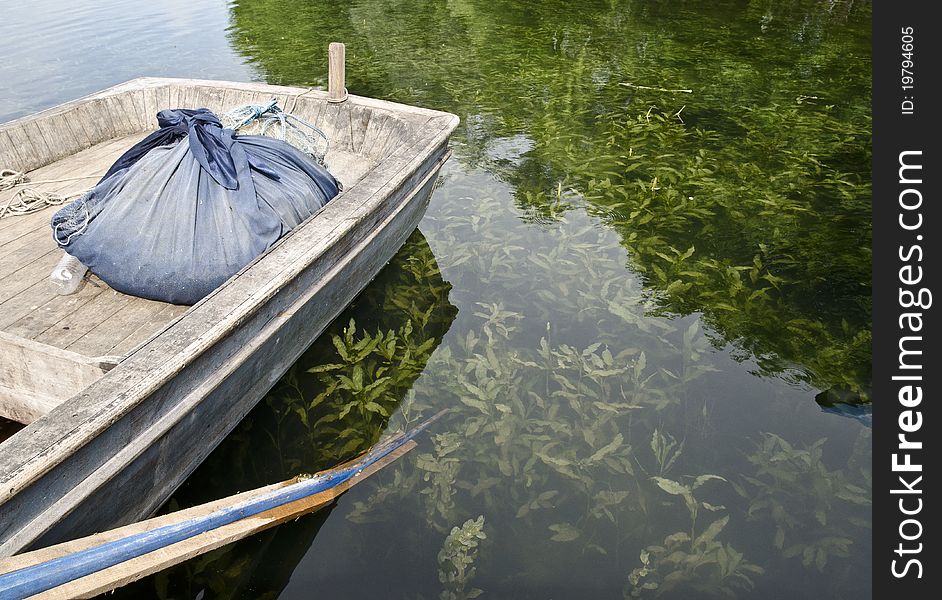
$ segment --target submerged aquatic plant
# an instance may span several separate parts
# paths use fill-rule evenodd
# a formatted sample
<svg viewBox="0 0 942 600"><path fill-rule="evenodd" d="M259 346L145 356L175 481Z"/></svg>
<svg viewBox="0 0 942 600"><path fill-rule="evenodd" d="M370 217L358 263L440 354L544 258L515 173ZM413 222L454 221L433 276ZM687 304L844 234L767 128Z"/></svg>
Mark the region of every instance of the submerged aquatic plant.
<svg viewBox="0 0 942 600"><path fill-rule="evenodd" d="M422 494L426 496L430 523L435 523L438 519L451 520L455 509L454 499L456 478L461 465L459 460L454 454L459 447L461 442L459 434L451 432L432 435L434 446L434 452L420 454L417 459L416 466L423 471L423 481L428 482L428 486L421 490Z"/></svg>
<svg viewBox="0 0 942 600"><path fill-rule="evenodd" d="M804 447L797 447L775 434L766 433L748 460L757 468L755 476L743 476L743 484L735 485L739 493L749 499L748 518L767 520L774 524L773 544L785 558L799 558L804 566L823 571L832 557L847 557L857 535L849 531L853 527L869 527L869 519L862 518L866 513L856 517L848 515L847 506L856 506L868 511L871 501L870 469L851 464L847 470L831 470L824 464L824 438Z"/></svg>
<svg viewBox="0 0 942 600"><path fill-rule="evenodd" d="M730 517L727 515L714 520L698 534L697 529L698 516L702 508L715 513L726 510L725 506L712 504L694 496L696 491L709 481L727 481L723 477L712 474L682 477L686 483L656 475L652 479L663 492L682 498L690 518L690 530L677 532L665 537L663 543L646 546L640 553L641 566L634 569L629 575L625 595L632 598L655 597L675 591L696 591L711 597L734 598L737 591L748 591L754 588L754 577L764 572L762 568L745 560L743 554L735 550L730 544L717 539L729 523ZM664 439L656 433L652 441L652 448L657 458Z"/></svg>
<svg viewBox="0 0 942 600"><path fill-rule="evenodd" d="M697 592L710 597L735 598L738 592L752 590L755 586L754 577L763 573L764 569L745 560L743 554L737 551L729 544L716 539L728 524L730 516L724 516L714 521L696 536L686 532L677 532L666 537L662 543L646 547L640 554L641 566L634 569L629 575L625 596L632 598L656 597L673 592Z"/></svg>
<svg viewBox="0 0 942 600"><path fill-rule="evenodd" d="M446 538L438 555L439 579L444 588L440 595L440 600L468 600L476 598L482 594L483 590L476 588L468 589L476 571L474 563L477 558L479 549L479 543L487 538L484 528L485 517L481 515L476 519L469 519L460 527L454 526Z"/></svg>
<svg viewBox="0 0 942 600"><path fill-rule="evenodd" d="M658 466L657 474L662 476L669 472L678 458L682 455L685 443L682 441L678 444L677 440L671 434L661 432L660 428L655 428L652 434L650 446Z"/></svg>
<svg viewBox="0 0 942 600"><path fill-rule="evenodd" d="M691 530L695 529L700 507L713 512L725 509L725 506L719 506L697 499L693 492L710 480L727 481L723 477L711 474L703 474L703 475L687 477L691 481L686 484L663 477L656 477L652 478L662 490L669 494L681 496L691 517Z"/></svg>
<svg viewBox="0 0 942 600"><path fill-rule="evenodd" d="M285 375L267 401L278 414L277 429L267 434L289 468L310 470L311 453L316 451L319 463L329 466L365 450L378 439L396 408L418 378L454 317L457 310L448 301L450 286L444 280L424 236L417 232L404 244L402 252L374 283L349 307L346 319L338 319Z"/></svg>

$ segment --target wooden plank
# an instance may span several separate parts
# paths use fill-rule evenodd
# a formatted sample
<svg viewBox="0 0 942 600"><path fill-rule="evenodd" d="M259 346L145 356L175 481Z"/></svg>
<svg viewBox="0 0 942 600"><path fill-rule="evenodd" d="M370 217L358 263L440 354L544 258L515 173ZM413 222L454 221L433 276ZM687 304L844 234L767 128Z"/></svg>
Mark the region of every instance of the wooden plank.
<svg viewBox="0 0 942 600"><path fill-rule="evenodd" d="M91 114L91 107L87 104L81 104L72 107L63 113L68 115L68 120L77 136L82 138L84 147L87 148L93 147L103 142L113 138L113 135L105 138L100 130L95 126L94 122L88 122Z"/></svg>
<svg viewBox="0 0 942 600"><path fill-rule="evenodd" d="M42 164L41 159L41 150L35 147L25 131L23 126L7 128L5 132L10 139L10 146L15 149L19 162L15 167L19 170L30 170Z"/></svg>
<svg viewBox="0 0 942 600"><path fill-rule="evenodd" d="M185 92L183 86L178 83L170 85L168 92L169 92L168 101L168 108L182 108L184 107L182 103L184 99L182 96Z"/></svg>
<svg viewBox="0 0 942 600"><path fill-rule="evenodd" d="M415 448L417 444L413 439L375 463L365 468L356 476L330 489L212 530L158 550L113 566L33 596L37 600L64 600L74 598L90 598L117 588L223 546L316 511L329 505L344 493ZM105 532L13 557L0 561L0 574L28 567L140 533L211 514L216 511L266 494L299 482L293 479Z"/></svg>
<svg viewBox="0 0 942 600"><path fill-rule="evenodd" d="M195 86L181 86L179 90L179 108L191 109L202 108L194 104L195 94L196 96Z"/></svg>
<svg viewBox="0 0 942 600"><path fill-rule="evenodd" d="M340 126L340 115L345 104L325 104L318 125L324 132L330 141L331 148L342 150L348 150L349 146L347 133L349 130L349 126L343 127Z"/></svg>
<svg viewBox="0 0 942 600"><path fill-rule="evenodd" d="M373 111L379 113L372 115L366 131L363 142L360 149L360 153L364 156L373 157L375 147L379 138L385 139L385 135L387 135L387 128L394 119L390 114L380 111Z"/></svg>
<svg viewBox="0 0 942 600"><path fill-rule="evenodd" d="M141 131L143 127L140 121L140 111L139 102L137 102L137 91L115 95L115 97L121 107L121 114L126 124L126 136Z"/></svg>
<svg viewBox="0 0 942 600"><path fill-rule="evenodd" d="M196 86L192 89L195 92L191 100L196 106L205 107L218 113L224 112L230 109L224 103L226 91L213 86Z"/></svg>
<svg viewBox="0 0 942 600"><path fill-rule="evenodd" d="M21 388L10 388L0 381L0 417L22 424L29 424L49 412L61 403L64 399L39 394L34 391Z"/></svg>
<svg viewBox="0 0 942 600"><path fill-rule="evenodd" d="M70 350L89 357L118 354L114 349L118 344L145 328L151 329L155 332L162 327L163 321L159 321L158 317L166 307L165 303L139 298L130 298L127 304L113 314L106 320L94 326L80 338L65 347Z"/></svg>
<svg viewBox="0 0 942 600"><path fill-rule="evenodd" d="M142 91L143 100L142 113L142 121L144 130L156 129L157 125L156 114L159 110L158 88L147 88Z"/></svg>
<svg viewBox="0 0 942 600"><path fill-rule="evenodd" d="M223 112L227 112L237 107L239 105L235 100L236 95L240 93L235 90L227 89L224 90L223 97L221 103L223 108Z"/></svg>
<svg viewBox="0 0 942 600"><path fill-rule="evenodd" d="M373 151L373 155L379 160L385 159L392 155L401 147L409 144L410 133L406 124L401 121L394 123L387 136L386 140L379 144Z"/></svg>
<svg viewBox="0 0 942 600"><path fill-rule="evenodd" d="M100 108L100 113L99 118L107 130L111 132L111 137L116 138L122 137L129 134L129 127L124 114L124 111L119 99L119 95L110 95L99 100Z"/></svg>
<svg viewBox="0 0 942 600"><path fill-rule="evenodd" d="M373 111L362 107L353 106L350 112L351 120L351 152L363 154L362 150Z"/></svg>
<svg viewBox="0 0 942 600"><path fill-rule="evenodd" d="M68 398L86 388L104 374L104 370L84 356L0 332L0 416L24 423L32 422Z"/></svg>
<svg viewBox="0 0 942 600"><path fill-rule="evenodd" d="M98 98L75 106L72 110L74 119L80 122L88 133L90 142L94 145L113 139L120 136L108 111L109 104L106 99Z"/></svg>
<svg viewBox="0 0 942 600"><path fill-rule="evenodd" d="M156 128L156 125L153 114L148 114L147 110L147 97L154 97L151 89L143 89L133 94L137 110L136 130L146 132Z"/></svg>
<svg viewBox="0 0 942 600"><path fill-rule="evenodd" d="M158 97L163 103L160 109L168 109L175 108L173 95L175 89L173 84L168 84L161 89L161 93L158 93Z"/></svg>
<svg viewBox="0 0 942 600"><path fill-rule="evenodd" d="M51 230L46 227L40 227L12 241L8 244L0 246L0 274L9 273L34 259L43 246L54 244L51 239Z"/></svg>
<svg viewBox="0 0 942 600"><path fill-rule="evenodd" d="M101 280L94 281L98 278L87 277L77 292L69 295L50 294L46 302L3 329L8 333L27 339L34 339L59 322L69 317L108 288Z"/></svg>
<svg viewBox="0 0 942 600"><path fill-rule="evenodd" d="M376 165L371 161L369 161L360 155L338 150L331 150L326 157L325 161L330 171L342 184L345 189L349 189L353 186L369 172Z"/></svg>
<svg viewBox="0 0 942 600"><path fill-rule="evenodd" d="M61 253L50 236L41 236L37 238L34 246L24 249L22 245L27 243L20 238L41 233L42 229L36 229L25 233L14 240L7 246L0 246L0 251L9 248L14 248L9 252L4 252L4 258L22 251L24 259L11 264L9 269L0 273L0 304L17 294L21 288L14 289L9 287L14 281L23 280L28 281L27 286L39 280L31 272L36 270L35 263L40 260L47 264L50 259L49 255L57 250ZM28 259L25 258L26 252L29 248L33 250ZM48 267L51 269L54 263Z"/></svg>
<svg viewBox="0 0 942 600"><path fill-rule="evenodd" d="M45 279L62 256L62 251L54 247L32 262L13 272L0 277L0 307L12 298L33 285Z"/></svg>
<svg viewBox="0 0 942 600"><path fill-rule="evenodd" d="M141 322L140 326L133 330L122 339L118 339L114 347L103 353L121 356L128 355L141 345L163 330L173 321L188 310L189 306L184 306L163 303L163 308L149 320Z"/></svg>
<svg viewBox="0 0 942 600"><path fill-rule="evenodd" d="M51 217L59 207L54 205L42 210L23 215L8 216L0 221L0 258L4 258L20 249L27 241L21 238L28 237L41 244L50 244L55 245L50 224ZM37 252L42 249L38 246L33 249ZM1 277L7 270L0 270ZM37 234L42 236L36 239Z"/></svg>
<svg viewBox="0 0 942 600"><path fill-rule="evenodd" d="M42 279L4 303L0 307L0 330L5 330L9 325L43 305L54 292L46 280Z"/></svg>
<svg viewBox="0 0 942 600"><path fill-rule="evenodd" d="M300 111L300 116L322 129L322 121L326 103L319 99L303 96L299 98L298 106Z"/></svg>
<svg viewBox="0 0 942 600"><path fill-rule="evenodd" d="M49 157L53 162L61 157L73 155L81 149L81 141L75 138L68 124L70 120L68 113L53 114L47 119L43 121L40 132L50 150Z"/></svg>
<svg viewBox="0 0 942 600"><path fill-rule="evenodd" d="M0 221L3 226L0 230L0 249L16 242L19 237L32 233L38 229L43 228L50 232L51 240L51 230L49 230L49 219L59 207L51 206L39 211L25 215L8 215ZM82 182L72 182L53 184L43 184L32 186L28 186L35 190L53 193L67 197L84 191L85 187ZM11 194L3 194L11 198L19 189L14 189ZM88 182L93 185L95 180L89 178ZM4 204L7 199L3 199Z"/></svg>
<svg viewBox="0 0 942 600"><path fill-rule="evenodd" d="M56 160L56 147L46 140L42 127L40 127L39 122L33 121L25 124L23 130L25 135L29 137L37 154L35 159L41 164L45 164Z"/></svg>
<svg viewBox="0 0 942 600"><path fill-rule="evenodd" d="M97 326L107 321L116 313L127 305L134 298L110 289L106 289L69 315L63 318L34 338L36 341L60 348L66 348L81 338Z"/></svg>
<svg viewBox="0 0 942 600"><path fill-rule="evenodd" d="M69 131L76 144L72 154L76 153L93 146L92 137L85 127L82 121L74 118L73 114L65 113L61 113L63 124Z"/></svg>
<svg viewBox="0 0 942 600"><path fill-rule="evenodd" d="M0 128L0 168L6 169L21 170L25 168L25 159L22 159L10 134L4 129Z"/></svg>

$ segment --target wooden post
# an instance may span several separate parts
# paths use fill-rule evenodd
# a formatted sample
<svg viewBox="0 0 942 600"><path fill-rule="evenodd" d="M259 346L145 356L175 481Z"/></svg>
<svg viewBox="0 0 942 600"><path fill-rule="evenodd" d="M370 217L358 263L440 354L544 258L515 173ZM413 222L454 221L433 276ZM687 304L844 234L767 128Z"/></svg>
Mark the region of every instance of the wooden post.
<svg viewBox="0 0 942 600"><path fill-rule="evenodd" d="M328 88L328 102L335 103L344 102L347 98L347 92L345 86L345 44L337 42L333 42L329 44L329 65Z"/></svg>

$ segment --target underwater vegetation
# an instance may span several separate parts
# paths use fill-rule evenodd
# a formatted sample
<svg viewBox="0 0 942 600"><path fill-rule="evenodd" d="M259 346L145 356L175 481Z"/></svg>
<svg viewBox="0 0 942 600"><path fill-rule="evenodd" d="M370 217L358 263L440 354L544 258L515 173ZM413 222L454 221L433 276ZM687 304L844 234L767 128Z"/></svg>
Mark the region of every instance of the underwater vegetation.
<svg viewBox="0 0 942 600"><path fill-rule="evenodd" d="M279 529L306 533L238 545L164 575L164 597L182 597L215 584L219 598L245 594L219 581L264 581L272 595L304 595L285 581L343 572L349 579L335 587L357 597L674 598L859 598L869 596L870 433L857 421L819 412L814 396L870 402L869 4L856 2L481 2L474 0L319 3L238 0L232 7L231 41L270 83L322 84L325 44L341 38L348 46L348 88L359 93L451 110L463 118L451 160L420 228L394 260L303 357L175 498L180 506L328 466L364 451L387 431L403 428L446 407L451 410L421 446L341 499L330 521L319 515ZM323 564L324 556L343 553L343 560Z"/></svg>
<svg viewBox="0 0 942 600"><path fill-rule="evenodd" d="M514 187L514 199L527 219L545 223L572 209L587 210L620 235L631 268L644 275L644 285L665 315L702 313L718 344L733 344L744 361L756 361L755 372L848 392L868 401L870 384L870 64L868 3L819 1L688 3L650 1L606 3L402 0L388 3L358 2L337 10L332 4L288 3L300 18L287 24L271 21L280 12L259 1L235 3L232 42L270 82L297 85L324 84L323 50L329 40L342 37L348 45L348 86L361 93L450 110L463 119L455 140L460 159L495 174ZM297 46L311 49L298 60Z"/></svg>
<svg viewBox="0 0 942 600"><path fill-rule="evenodd" d="M740 597L769 590L769 575L800 568L810 573L802 579L822 589L854 589L849 567L867 558L866 548L858 547L869 522L868 430L864 429L845 460L821 440L789 445L780 434L754 432L730 437L719 432L727 426L707 386L723 370L701 318L678 320L661 317L655 300L643 297L642 277L624 268L625 252L616 235L574 212L560 215L549 231L512 218L515 208L495 198L478 198L474 205L457 201L429 216L425 237L416 234L395 260L270 394L267 401L200 470L212 478L234 480L238 471L246 472L238 489L271 481L274 465L281 477L334 464L368 448L387 430L402 429L445 406L452 411L419 448L354 490L343 512L363 550L368 568L372 536L391 527L410 550L409 561L438 562L442 598L495 593L491 573L500 572L503 593L549 579L565 565L603 596L615 590L626 597ZM448 562L420 540L430 532L448 538L476 515L487 520L492 543L459 551L452 536ZM213 573L244 563L250 549L237 547L219 555ZM499 301L467 303L482 283L500 290ZM514 244L497 244L504 230L512 225ZM404 520L421 525L413 532L396 527ZM179 571L180 580L200 581L200 575ZM593 285L584 284L586 269L592 269ZM441 272L439 260L458 265Z"/></svg>
<svg viewBox="0 0 942 600"><path fill-rule="evenodd" d="M737 486L737 491L750 501L746 516L753 520L768 519L775 525L774 545L785 558L800 558L803 566L823 571L831 557L846 557L854 540L869 533L865 531L857 535L848 535L856 527L870 529L870 521L866 512L848 513L834 510L838 504L869 508L871 504L871 480L869 464L860 464L859 454L848 464L849 474L842 470L829 471L823 460L823 447L826 441L822 438L804 448L796 448L778 435L765 433L748 459L757 469L754 476L744 476L742 485Z"/></svg>
<svg viewBox="0 0 942 600"><path fill-rule="evenodd" d="M479 541L487 538L484 528L484 515L473 520L469 519L460 527L454 527L445 539L442 549L438 554L439 572L439 579L445 588L440 595L440 600L470 600L481 595L483 590L476 588L466 589L475 573L474 561L477 557Z"/></svg>

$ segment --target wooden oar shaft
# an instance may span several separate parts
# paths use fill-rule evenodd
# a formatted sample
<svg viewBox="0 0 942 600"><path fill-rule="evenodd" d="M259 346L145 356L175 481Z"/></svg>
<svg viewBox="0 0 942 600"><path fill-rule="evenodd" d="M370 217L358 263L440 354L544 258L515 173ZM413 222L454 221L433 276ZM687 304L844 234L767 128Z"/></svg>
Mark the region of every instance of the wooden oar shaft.
<svg viewBox="0 0 942 600"><path fill-rule="evenodd" d="M202 554L325 507L347 490L416 447L415 441L409 441L401 447L362 471L360 475L326 491L221 527L64 584L30 597L36 600L63 600L75 598L91 598L118 588ZM297 480L291 480L124 527L13 557L0 564L0 572L22 568L136 533L159 527L183 518L193 518L210 513L235 501L247 499L268 491L290 485Z"/></svg>
<svg viewBox="0 0 942 600"><path fill-rule="evenodd" d="M286 482L164 517L143 522L136 525L30 553L0 562L0 600L17 600L24 597L71 598L109 590L232 541L321 507L363 478L396 459L415 445L412 438L442 416L442 411L407 433L398 435L376 446L359 458L301 481Z"/></svg>

